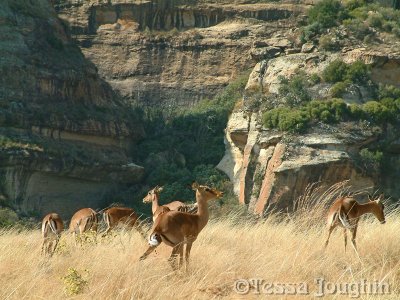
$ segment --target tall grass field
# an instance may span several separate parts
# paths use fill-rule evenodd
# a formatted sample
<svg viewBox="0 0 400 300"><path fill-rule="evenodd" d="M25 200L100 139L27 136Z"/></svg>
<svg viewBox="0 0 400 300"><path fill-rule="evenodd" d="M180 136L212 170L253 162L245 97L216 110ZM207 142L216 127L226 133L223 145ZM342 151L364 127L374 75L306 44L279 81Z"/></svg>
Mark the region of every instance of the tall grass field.
<svg viewBox="0 0 400 300"><path fill-rule="evenodd" d="M325 226L326 203L319 198L308 195L298 201L296 211L292 213L272 213L266 218L253 220L232 214L212 218L193 245L190 263L187 270L173 271L167 260L172 249L162 244L147 260L139 261L140 257L147 248L147 243L137 231L122 230L105 237L97 236L96 243L90 235L82 246L76 246L71 235L64 233L53 257L46 257L40 254L41 238L39 230L29 230L17 232L14 228L0 231L0 299L216 299L253 299L270 297L278 299L286 298L305 299L321 296L320 287L321 282L327 283L324 296L330 299L345 299L359 297L363 299L400 299L400 212L390 207L386 210L386 224L382 225L372 216L364 216L360 222L357 238L358 256L350 244L344 252L343 229L339 228L334 231L327 249L323 248L327 233ZM381 291L369 289L374 283L384 287ZM365 286L360 290L361 282Z"/></svg>

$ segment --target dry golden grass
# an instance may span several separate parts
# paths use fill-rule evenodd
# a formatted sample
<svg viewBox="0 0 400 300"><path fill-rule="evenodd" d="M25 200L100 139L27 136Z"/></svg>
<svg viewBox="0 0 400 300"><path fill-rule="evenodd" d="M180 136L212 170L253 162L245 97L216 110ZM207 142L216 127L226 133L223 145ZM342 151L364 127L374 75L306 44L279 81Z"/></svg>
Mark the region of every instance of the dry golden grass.
<svg viewBox="0 0 400 300"><path fill-rule="evenodd" d="M166 299L253 298L264 297L254 293L254 289L244 296L237 294L233 289L235 280L241 278L259 278L269 282L292 283L306 282L309 286L310 295L296 298L311 298L316 290L315 278L321 278L333 282L358 282L362 279L372 282L378 280L390 283L391 294L378 297L362 295L362 299L398 299L400 294L400 214L396 212L388 213L386 225L381 225L372 217L362 218L357 239L361 261L350 246L344 253L342 230L336 230L326 251L322 248L326 236L324 221L325 208L318 206L308 214L301 209L296 213L289 216L276 215L261 222L240 221L234 217L228 217L211 220L194 244L191 255L191 262L188 271L172 271L167 261L171 249L163 245L145 261L139 261L139 256L147 249L147 244L137 232L117 232L114 237L100 238L98 244L75 248L71 235L64 235L58 252L51 259L40 256L41 239L39 231L27 231L19 233L9 230L0 232L0 299L63 299L68 298L65 292L65 284L62 278L67 274L69 268L75 269L87 282L86 288L72 299ZM346 295L335 295L330 298L350 298ZM309 216L315 221L310 223Z"/></svg>

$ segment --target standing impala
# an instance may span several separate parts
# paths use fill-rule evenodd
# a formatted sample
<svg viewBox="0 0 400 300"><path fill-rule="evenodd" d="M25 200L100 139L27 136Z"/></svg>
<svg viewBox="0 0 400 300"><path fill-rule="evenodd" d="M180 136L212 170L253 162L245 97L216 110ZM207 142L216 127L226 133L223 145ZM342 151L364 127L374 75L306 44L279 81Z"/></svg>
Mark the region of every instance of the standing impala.
<svg viewBox="0 0 400 300"><path fill-rule="evenodd" d="M85 232L92 230L96 232L97 232L97 228L98 222L97 214L93 209L89 208L85 208L78 210L73 216L70 223L69 230L74 235L75 239L75 243L78 236Z"/></svg>
<svg viewBox="0 0 400 300"><path fill-rule="evenodd" d="M61 233L64 228L63 222L60 216L56 213L50 213L43 218L42 225L42 234L43 240L42 249L42 253L52 255L56 249L60 238Z"/></svg>
<svg viewBox="0 0 400 300"><path fill-rule="evenodd" d="M159 202L159 195L163 188L158 186L156 186L156 187L149 191L145 198L143 198L143 203L152 203L152 208L153 222L156 222L155 221L159 215L169 211L171 210L175 210L177 211L193 213L197 212L197 205L193 206L191 205L187 205L180 201L174 201L160 206L158 202Z"/></svg>
<svg viewBox="0 0 400 300"><path fill-rule="evenodd" d="M327 247L331 233L335 227L339 225L344 228L344 238L345 250L346 252L347 240L347 229L352 233L351 243L357 253L356 242L356 238L358 223L361 216L368 213L372 213L380 222L381 224L385 224L384 205L382 201L385 195L381 194L377 200L369 200L369 202L362 204L357 203L353 197L343 197L336 200L330 208L327 217L328 236L324 246Z"/></svg>
<svg viewBox="0 0 400 300"><path fill-rule="evenodd" d="M178 211L170 211L160 215L153 226L149 239L149 247L139 259L143 260L163 242L167 245L173 248L169 261L174 270L177 268L176 261L178 254L180 255L179 264L179 268L183 262L183 248L185 243L186 245L185 257L186 261L186 269L188 265L190 252L193 243L196 239L198 235L207 223L209 218L208 205L208 200L222 197L223 193L215 189L195 183L193 183L192 187L196 192L196 199L198 206L198 210L196 214L192 214Z"/></svg>
<svg viewBox="0 0 400 300"><path fill-rule="evenodd" d="M139 226L138 221L138 217L134 210L130 208L124 207L113 207L104 211L103 214L104 221L106 222L107 228L103 235L108 233L112 229L119 225L123 225L131 228L135 227L140 234L145 237L144 233Z"/></svg>

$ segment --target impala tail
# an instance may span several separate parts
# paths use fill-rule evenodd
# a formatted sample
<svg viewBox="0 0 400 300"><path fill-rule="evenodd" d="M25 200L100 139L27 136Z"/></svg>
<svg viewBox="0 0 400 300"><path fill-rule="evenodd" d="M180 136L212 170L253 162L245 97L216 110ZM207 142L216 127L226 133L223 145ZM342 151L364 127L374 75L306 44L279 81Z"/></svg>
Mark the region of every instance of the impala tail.
<svg viewBox="0 0 400 300"><path fill-rule="evenodd" d="M161 235L159 233L155 232L153 232L150 236L148 240L149 245L153 247L157 246L162 242Z"/></svg>

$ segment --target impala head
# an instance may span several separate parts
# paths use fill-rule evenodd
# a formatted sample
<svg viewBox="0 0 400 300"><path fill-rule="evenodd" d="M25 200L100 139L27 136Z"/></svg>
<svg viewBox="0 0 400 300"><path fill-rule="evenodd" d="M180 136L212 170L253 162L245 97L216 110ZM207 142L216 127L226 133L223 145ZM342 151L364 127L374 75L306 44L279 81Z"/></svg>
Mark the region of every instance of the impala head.
<svg viewBox="0 0 400 300"><path fill-rule="evenodd" d="M204 199L209 200L217 198L221 198L223 196L223 192L220 191L210 187L204 185L200 185L196 182L193 182L191 186L193 190L197 191L196 192L196 196L200 196Z"/></svg>
<svg viewBox="0 0 400 300"><path fill-rule="evenodd" d="M152 203L150 202L155 201L156 198L163 189L162 187L156 186L156 187L149 191L147 195L143 198L143 203Z"/></svg>
<svg viewBox="0 0 400 300"><path fill-rule="evenodd" d="M384 210L384 206L383 202L384 198L384 194L382 194L375 200L371 200L369 201L374 203L374 208L373 212L376 217L380 222L381 224L385 224L386 220L385 219Z"/></svg>

